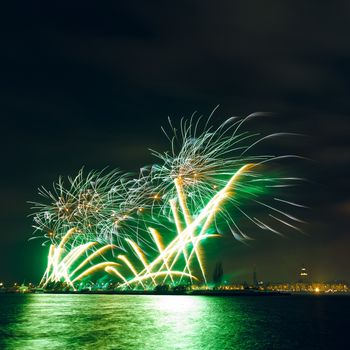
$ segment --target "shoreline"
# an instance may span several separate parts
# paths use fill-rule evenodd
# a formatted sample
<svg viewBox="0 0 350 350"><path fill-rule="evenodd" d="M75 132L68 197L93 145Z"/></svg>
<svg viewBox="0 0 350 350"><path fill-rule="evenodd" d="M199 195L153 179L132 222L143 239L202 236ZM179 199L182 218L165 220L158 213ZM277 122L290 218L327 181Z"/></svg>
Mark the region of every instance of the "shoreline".
<svg viewBox="0 0 350 350"><path fill-rule="evenodd" d="M237 296L252 296L256 297L273 296L289 296L294 295L289 292L267 291L244 290L244 291L237 290L237 291L204 290L186 291L145 291L141 290L139 291L135 290L115 291L75 291L52 291L48 290L46 291L34 291L22 293L16 292L4 292L0 294L58 294L81 295L165 295L174 296L178 295L183 296L218 296L222 297Z"/></svg>
<svg viewBox="0 0 350 350"><path fill-rule="evenodd" d="M279 296L314 296L318 297L331 296L345 296L349 297L350 293L318 293L277 291L240 290L202 290L180 291L158 291L136 290L123 290L125 291L106 290L88 291L90 290L76 291L72 291L36 290L38 291L18 292L10 291L0 292L0 295L5 295L44 294L56 294L79 295L146 295L155 296L159 295L180 296L196 296L231 297L236 296L240 297L251 296L256 297Z"/></svg>

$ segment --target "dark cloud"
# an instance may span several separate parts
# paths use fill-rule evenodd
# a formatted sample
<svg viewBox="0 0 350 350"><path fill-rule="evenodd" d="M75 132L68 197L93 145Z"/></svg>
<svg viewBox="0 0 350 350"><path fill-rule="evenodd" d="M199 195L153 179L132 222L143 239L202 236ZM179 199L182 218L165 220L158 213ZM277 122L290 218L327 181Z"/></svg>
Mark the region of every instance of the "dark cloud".
<svg viewBox="0 0 350 350"><path fill-rule="evenodd" d="M83 164L88 168L120 167L130 172L153 161L146 148L166 149L166 140L159 130L170 114L175 120L191 115L194 110L207 114L218 104L222 104L214 120L222 120L225 116L244 115L257 111L272 111L275 116L258 119L251 127L265 131L287 131L301 133L307 137L278 140L272 145L279 151L302 154L313 161L288 164L291 171L310 180L306 189L296 190L291 194L312 208L304 212L307 236L290 234L287 240L265 237L248 247L232 242L231 248L218 247L216 259L224 259L227 269L243 271L238 277L244 279L254 263L261 265L261 273L270 279L292 279L300 263L307 263L319 279L349 278L350 271L344 257L350 240L347 235L350 169L349 165L350 53L348 21L349 2L335 1L328 5L313 1L297 4L292 1L273 3L250 1L229 2L181 1L173 4L158 2L148 3L135 1L123 4L112 2L96 5L90 2L77 5L64 2L33 6L28 4L6 9L2 15L0 74L1 136L0 140L2 169L0 187L1 194L0 215L0 278L37 279L41 273L38 261L46 254L38 242L25 242L31 231L27 201L36 197L36 188L41 184L48 186L60 175L74 174ZM276 261L286 267L277 270Z"/></svg>

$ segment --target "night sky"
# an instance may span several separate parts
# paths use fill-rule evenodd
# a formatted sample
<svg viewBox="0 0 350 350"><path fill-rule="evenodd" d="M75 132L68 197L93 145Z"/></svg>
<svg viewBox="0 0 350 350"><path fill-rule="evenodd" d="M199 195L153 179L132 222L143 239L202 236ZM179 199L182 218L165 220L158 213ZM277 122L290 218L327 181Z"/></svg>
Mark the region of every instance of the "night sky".
<svg viewBox="0 0 350 350"><path fill-rule="evenodd" d="M194 113L208 115L216 105L221 105L213 120L218 122L233 115L244 116L257 111L271 112L273 116L261 118L254 127L263 131L284 131L300 133L306 136L276 142L276 147L311 159L290 164L292 174L309 179L298 192L297 201L311 207L300 212L300 217L307 222L302 228L305 233L290 233L284 239L270 234L260 235L248 247L229 237L213 246L211 262L222 260L226 277L236 281L251 280L253 265L257 266L258 278L267 281L295 281L301 265L305 263L313 280L322 281L338 279L350 280L349 250L350 246L349 224L350 204L349 192L350 158L350 51L349 2L334 1L328 6L320 2L218 1L201 1L152 2L103 2L97 7L88 2L73 6L60 2L50 2L46 5L36 6L23 5L2 11L1 27L0 84L1 131L0 232L0 281L38 282L45 267L47 250L39 240L27 241L32 233L29 200L39 200L36 189L41 185L48 187L61 175L73 175L84 165L87 169L120 168L126 171L137 171L141 166L154 162L147 148L165 150L169 144L159 128L167 123L168 115L175 121Z"/></svg>

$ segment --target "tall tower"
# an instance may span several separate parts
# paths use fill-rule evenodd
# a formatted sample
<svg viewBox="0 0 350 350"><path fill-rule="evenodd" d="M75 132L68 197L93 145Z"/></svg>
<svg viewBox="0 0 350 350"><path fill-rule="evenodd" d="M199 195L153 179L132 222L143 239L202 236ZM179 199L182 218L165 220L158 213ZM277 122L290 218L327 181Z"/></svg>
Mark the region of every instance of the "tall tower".
<svg viewBox="0 0 350 350"><path fill-rule="evenodd" d="M308 281L308 273L305 267L306 266L302 266L299 274L299 283L307 283Z"/></svg>
<svg viewBox="0 0 350 350"><path fill-rule="evenodd" d="M257 275L256 271L256 267L254 264L253 275L253 286L256 287L258 286Z"/></svg>

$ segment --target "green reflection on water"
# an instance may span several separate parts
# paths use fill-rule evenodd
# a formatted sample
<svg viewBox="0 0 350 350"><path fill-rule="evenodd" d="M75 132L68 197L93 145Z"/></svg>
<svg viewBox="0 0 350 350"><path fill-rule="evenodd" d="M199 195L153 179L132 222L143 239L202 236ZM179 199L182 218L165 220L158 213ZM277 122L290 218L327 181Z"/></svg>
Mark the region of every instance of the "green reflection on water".
<svg viewBox="0 0 350 350"><path fill-rule="evenodd" d="M79 347L101 349L198 349L203 348L220 349L231 348L232 337L238 336L240 321L242 317L238 304L231 310L230 315L225 315L230 319L231 327L223 327L223 322L227 322L227 317L224 321L220 302L203 297L175 296L79 295L29 295L14 297L23 299L13 323L9 324L8 330L9 336L6 342L7 347L13 349L65 349Z"/></svg>
<svg viewBox="0 0 350 350"><path fill-rule="evenodd" d="M251 298L247 297L228 298L195 296L139 296L117 295L46 295L0 295L0 349L30 350L35 349L169 349L293 349L318 349L329 342L334 345L340 338L331 339L331 328L340 329L337 320L342 318L338 316L344 307L344 301L337 302L335 298L329 300L276 297ZM326 317L325 307L333 311L334 318L330 319ZM348 306L350 298L345 301Z"/></svg>

